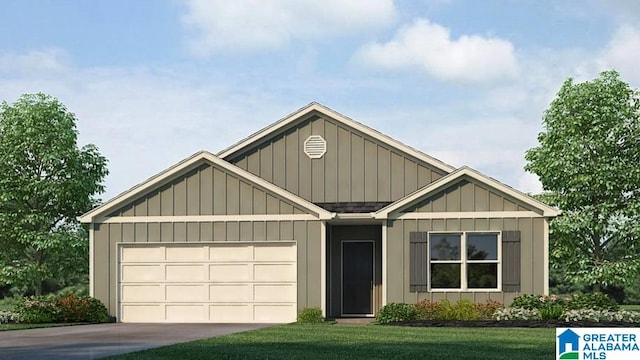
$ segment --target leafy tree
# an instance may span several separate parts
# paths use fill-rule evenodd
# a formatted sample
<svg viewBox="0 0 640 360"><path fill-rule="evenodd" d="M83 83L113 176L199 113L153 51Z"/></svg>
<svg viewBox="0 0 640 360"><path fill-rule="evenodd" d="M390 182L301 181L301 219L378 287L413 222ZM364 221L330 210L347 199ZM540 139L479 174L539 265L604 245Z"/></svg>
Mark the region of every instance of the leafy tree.
<svg viewBox="0 0 640 360"><path fill-rule="evenodd" d="M76 116L55 98L40 93L22 95L14 105L3 102L0 106L0 248L0 285L7 284L22 292L41 294L43 281L52 281L63 285L87 274L88 262L88 246L86 232L75 218L95 206L93 195L104 192L102 181L108 173L106 160L94 145L87 145L78 150L77 143Z"/></svg>
<svg viewBox="0 0 640 360"><path fill-rule="evenodd" d="M596 292L603 286L616 286L628 284L636 277L640 268L640 163L640 93L621 80L616 71L605 71L596 80L575 84L572 79L567 79L543 117L544 131L538 135L539 146L526 151L528 163L525 169L538 175L547 193L544 197L546 202L561 209L563 214L551 222L550 258L553 265L565 268L567 277L574 282L592 286Z"/></svg>

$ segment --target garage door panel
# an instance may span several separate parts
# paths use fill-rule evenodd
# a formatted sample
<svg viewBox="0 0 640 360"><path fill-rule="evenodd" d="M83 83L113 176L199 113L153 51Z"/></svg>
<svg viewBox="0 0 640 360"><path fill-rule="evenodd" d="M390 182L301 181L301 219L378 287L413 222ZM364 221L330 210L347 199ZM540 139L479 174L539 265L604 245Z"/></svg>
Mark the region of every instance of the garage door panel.
<svg viewBox="0 0 640 360"><path fill-rule="evenodd" d="M121 247L121 262L154 262L163 261L165 256L164 252L164 248L160 247Z"/></svg>
<svg viewBox="0 0 640 360"><path fill-rule="evenodd" d="M213 322L228 323L261 322L278 323L295 321L297 289L296 248L294 243L272 243L199 244L172 244L120 245L119 274L119 295L120 320L124 322Z"/></svg>
<svg viewBox="0 0 640 360"><path fill-rule="evenodd" d="M234 282L251 281L253 276L252 271L252 266L249 264L211 264L210 267L210 272L209 279L213 282Z"/></svg>
<svg viewBox="0 0 640 360"><path fill-rule="evenodd" d="M166 265L166 281L185 281L187 282L207 280L206 277L205 269L202 264L190 265L182 265Z"/></svg>
<svg viewBox="0 0 640 360"><path fill-rule="evenodd" d="M164 286L157 284L159 285L121 285L121 296L122 302L148 302L157 301L164 298L163 290Z"/></svg>
<svg viewBox="0 0 640 360"><path fill-rule="evenodd" d="M207 310L206 306L202 304L192 305L175 305L166 305L166 322L201 322L208 317Z"/></svg>
<svg viewBox="0 0 640 360"><path fill-rule="evenodd" d="M255 277L254 277L256 281L295 281L296 277L296 268L294 264L255 264L254 267Z"/></svg>
<svg viewBox="0 0 640 360"><path fill-rule="evenodd" d="M206 302L206 287L202 284L196 284L194 285L166 285L166 301L173 302Z"/></svg>
<svg viewBox="0 0 640 360"><path fill-rule="evenodd" d="M211 322L230 323L236 323L240 319L253 319L252 306L248 304L228 304L226 305L210 305L210 315L209 319Z"/></svg>
<svg viewBox="0 0 640 360"><path fill-rule="evenodd" d="M297 254L295 248L291 246L278 244L278 245L265 244L263 245L256 245L254 248L254 259L257 261L295 261Z"/></svg>
<svg viewBox="0 0 640 360"><path fill-rule="evenodd" d="M166 260L171 261L187 261L208 260L208 253L207 248L203 247L192 247L166 247Z"/></svg>
<svg viewBox="0 0 640 360"><path fill-rule="evenodd" d="M222 302L226 303L233 302L252 302L252 292L251 285L247 284L236 284L232 285L222 284L216 284L214 285L210 285L209 300L213 302Z"/></svg>
<svg viewBox="0 0 640 360"><path fill-rule="evenodd" d="M296 317L296 309L294 304L289 305L254 305L254 317L257 322L271 323L276 322L281 322L284 318L287 321L291 322L295 321Z"/></svg>
<svg viewBox="0 0 640 360"><path fill-rule="evenodd" d="M215 261L249 261L253 259L253 250L251 246L244 245L240 246L235 244L233 245L221 244L214 247L210 247L209 252L209 259Z"/></svg>
<svg viewBox="0 0 640 360"><path fill-rule="evenodd" d="M296 286L292 284L254 284L254 301L259 302L290 302L291 300L296 298Z"/></svg>
<svg viewBox="0 0 640 360"><path fill-rule="evenodd" d="M121 321L126 322L158 322L158 319L164 319L164 305L160 304L148 305L133 305L127 304L122 306L121 315Z"/></svg>
<svg viewBox="0 0 640 360"><path fill-rule="evenodd" d="M121 282L149 282L164 281L164 270L163 266L159 264L139 265L133 265L125 264L121 266Z"/></svg>

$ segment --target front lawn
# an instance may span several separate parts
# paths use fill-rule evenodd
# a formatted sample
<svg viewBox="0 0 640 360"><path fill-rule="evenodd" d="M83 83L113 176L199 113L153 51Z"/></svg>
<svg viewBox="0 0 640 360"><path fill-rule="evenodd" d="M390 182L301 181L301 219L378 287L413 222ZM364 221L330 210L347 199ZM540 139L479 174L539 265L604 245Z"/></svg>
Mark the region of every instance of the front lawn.
<svg viewBox="0 0 640 360"><path fill-rule="evenodd" d="M441 359L552 359L555 351L555 329L503 328L419 328L373 325L306 325L292 324L278 326L221 337L180 344L117 356L109 359L176 359L180 358L199 359L360 359L414 359L418 358Z"/></svg>
<svg viewBox="0 0 640 360"><path fill-rule="evenodd" d="M24 323L15 324L0 324L0 331L21 330L27 329L44 328L66 326L78 325L79 324L67 323L59 323L37 324L22 324Z"/></svg>

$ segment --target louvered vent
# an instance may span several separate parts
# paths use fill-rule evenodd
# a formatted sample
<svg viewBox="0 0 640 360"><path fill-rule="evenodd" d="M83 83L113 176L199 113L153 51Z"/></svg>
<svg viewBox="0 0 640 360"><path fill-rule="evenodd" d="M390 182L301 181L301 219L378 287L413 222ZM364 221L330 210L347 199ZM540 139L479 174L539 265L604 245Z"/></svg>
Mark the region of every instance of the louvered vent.
<svg viewBox="0 0 640 360"><path fill-rule="evenodd" d="M305 154L307 154L309 158L314 159L321 158L326 152L326 141L319 135L311 135L304 143L304 150Z"/></svg>

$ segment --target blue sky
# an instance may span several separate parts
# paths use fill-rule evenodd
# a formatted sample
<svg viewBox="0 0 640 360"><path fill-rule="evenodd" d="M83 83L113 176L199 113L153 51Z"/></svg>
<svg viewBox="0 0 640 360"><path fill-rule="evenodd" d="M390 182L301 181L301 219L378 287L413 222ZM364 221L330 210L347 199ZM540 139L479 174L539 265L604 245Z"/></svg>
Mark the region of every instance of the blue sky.
<svg viewBox="0 0 640 360"><path fill-rule="evenodd" d="M524 172L524 151L536 145L542 116L564 79L589 80L605 69L616 69L634 88L640 86L640 2L632 0L537 1L533 0L327 0L321 1L291 0L93 0L4 0L0 17L0 99L13 103L23 93L44 92L57 97L78 117L79 143L95 143L110 161L106 200L199 150L217 152L314 100L452 165L467 165L521 190L534 193L541 189L536 177Z"/></svg>

